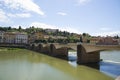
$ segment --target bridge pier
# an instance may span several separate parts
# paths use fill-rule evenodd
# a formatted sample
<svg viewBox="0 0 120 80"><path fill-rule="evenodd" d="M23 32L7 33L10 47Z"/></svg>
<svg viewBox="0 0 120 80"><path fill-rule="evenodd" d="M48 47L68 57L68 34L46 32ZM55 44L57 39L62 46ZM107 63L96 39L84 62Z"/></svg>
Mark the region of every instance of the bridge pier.
<svg viewBox="0 0 120 80"><path fill-rule="evenodd" d="M37 48L38 50L36 51L41 52L42 52L43 46L42 44L38 44Z"/></svg>
<svg viewBox="0 0 120 80"><path fill-rule="evenodd" d="M96 63L100 61L100 51L88 52L87 52L85 48L80 44L81 45L77 45L77 62L78 64L91 63Z"/></svg>
<svg viewBox="0 0 120 80"><path fill-rule="evenodd" d="M35 44L31 44L30 49L41 53L49 55L55 57L63 59L68 60L68 49L71 47L73 49L77 46L77 50L76 48L77 52L77 62L78 64L95 63L100 61L100 51L101 49L94 48L87 46L79 44L80 45L75 45L74 47L69 46L71 45L60 45L60 46L57 44L39 44L37 47Z"/></svg>
<svg viewBox="0 0 120 80"><path fill-rule="evenodd" d="M54 44L50 44L50 49L51 51L50 52L51 56L63 59L68 60L68 48L67 47L63 47L56 49L55 45Z"/></svg>
<svg viewBox="0 0 120 80"><path fill-rule="evenodd" d="M44 46L41 44L38 45L39 49L38 47L40 53L47 54L45 55L50 55L51 51L50 49L50 45L46 45Z"/></svg>
<svg viewBox="0 0 120 80"><path fill-rule="evenodd" d="M50 46L48 45L44 47L43 46L42 53L48 54L46 55L50 55Z"/></svg>
<svg viewBox="0 0 120 80"><path fill-rule="evenodd" d="M30 49L33 50L35 49L35 44L31 44L33 45L30 45Z"/></svg>

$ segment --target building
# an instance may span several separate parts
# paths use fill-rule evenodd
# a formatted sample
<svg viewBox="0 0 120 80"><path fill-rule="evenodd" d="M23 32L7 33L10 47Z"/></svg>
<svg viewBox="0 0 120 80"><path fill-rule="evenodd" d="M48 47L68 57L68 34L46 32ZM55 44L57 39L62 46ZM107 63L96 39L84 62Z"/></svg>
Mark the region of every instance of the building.
<svg viewBox="0 0 120 80"><path fill-rule="evenodd" d="M16 33L15 39L15 43L20 44L27 44L28 42L28 35L25 33Z"/></svg>
<svg viewBox="0 0 120 80"><path fill-rule="evenodd" d="M61 36L56 36L48 35L44 35L44 39L47 40L50 38L55 39L67 39L67 37Z"/></svg>
<svg viewBox="0 0 120 80"><path fill-rule="evenodd" d="M29 43L31 43L35 41L36 40L44 39L44 34L41 32L36 32L29 35Z"/></svg>
<svg viewBox="0 0 120 80"><path fill-rule="evenodd" d="M3 43L4 31L0 31L0 43Z"/></svg>
<svg viewBox="0 0 120 80"><path fill-rule="evenodd" d="M113 37L108 36L106 37L101 37L98 42L97 44L102 45L118 45L119 44L118 40L111 38Z"/></svg>
<svg viewBox="0 0 120 80"><path fill-rule="evenodd" d="M3 38L3 43L15 43L15 33L11 32L5 32Z"/></svg>
<svg viewBox="0 0 120 80"><path fill-rule="evenodd" d="M54 33L58 31L58 29L45 29L45 32L52 33Z"/></svg>
<svg viewBox="0 0 120 80"><path fill-rule="evenodd" d="M3 37L1 41L3 41L0 43L5 43L18 44L27 44L28 42L28 35L26 33L14 32L4 32L3 35Z"/></svg>
<svg viewBox="0 0 120 80"><path fill-rule="evenodd" d="M118 40L120 46L120 37Z"/></svg>
<svg viewBox="0 0 120 80"><path fill-rule="evenodd" d="M95 44L98 43L99 39L99 37L92 37L91 39L90 37L90 42L91 44Z"/></svg>

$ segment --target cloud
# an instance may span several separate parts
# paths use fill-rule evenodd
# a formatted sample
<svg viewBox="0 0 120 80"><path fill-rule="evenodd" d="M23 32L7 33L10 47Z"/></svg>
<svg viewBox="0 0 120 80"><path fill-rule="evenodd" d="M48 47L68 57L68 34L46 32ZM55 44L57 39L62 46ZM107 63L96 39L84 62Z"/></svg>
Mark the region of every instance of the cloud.
<svg viewBox="0 0 120 80"><path fill-rule="evenodd" d="M31 17L31 14L29 13L20 13L14 14L8 13L7 16L12 17L18 17L23 18L27 18Z"/></svg>
<svg viewBox="0 0 120 80"><path fill-rule="evenodd" d="M84 5L89 2L91 1L89 0L78 0L78 3L82 5Z"/></svg>
<svg viewBox="0 0 120 80"><path fill-rule="evenodd" d="M44 14L45 16L45 14L38 5L33 2L33 0L0 0L0 1L4 3L5 6L11 9L14 9L24 11L29 11L34 12L43 16Z"/></svg>
<svg viewBox="0 0 120 80"><path fill-rule="evenodd" d="M58 12L57 14L62 16L66 16L68 14L63 12Z"/></svg>
<svg viewBox="0 0 120 80"><path fill-rule="evenodd" d="M73 33L81 33L81 32L73 27L69 26L59 26L51 25L44 23L36 22L34 22L29 25L32 26L45 29L58 29L62 31L67 31Z"/></svg>
<svg viewBox="0 0 120 80"><path fill-rule="evenodd" d="M103 27L99 29L102 31L108 31L112 29L107 27Z"/></svg>
<svg viewBox="0 0 120 80"><path fill-rule="evenodd" d="M0 22L8 22L9 20L9 18L7 17L5 12L1 9L0 10Z"/></svg>
<svg viewBox="0 0 120 80"><path fill-rule="evenodd" d="M80 34L81 32L77 29L71 26L63 26L56 28L62 31L67 31L72 33L76 33Z"/></svg>
<svg viewBox="0 0 120 80"><path fill-rule="evenodd" d="M39 28L48 29L46 28L56 29L57 27L57 26L45 24L46 23L34 22L30 24L30 26L34 26Z"/></svg>

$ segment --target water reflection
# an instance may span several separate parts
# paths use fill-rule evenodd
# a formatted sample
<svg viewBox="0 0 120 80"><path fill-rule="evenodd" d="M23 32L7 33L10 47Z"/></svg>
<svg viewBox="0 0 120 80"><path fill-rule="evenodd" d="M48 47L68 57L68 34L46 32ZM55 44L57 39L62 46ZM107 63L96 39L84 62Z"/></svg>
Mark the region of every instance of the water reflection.
<svg viewBox="0 0 120 80"><path fill-rule="evenodd" d="M84 65L95 69L100 70L100 64L98 63L89 63L87 64L82 64Z"/></svg>
<svg viewBox="0 0 120 80"><path fill-rule="evenodd" d="M113 77L118 77L120 74L120 50L114 50L110 51L102 51L100 56L102 60L103 59L102 63L101 61L100 63L101 67L100 65L100 71L104 73Z"/></svg>
<svg viewBox="0 0 120 80"><path fill-rule="evenodd" d="M10 53L4 52L0 52L0 80L112 80L114 79L108 76L107 76L95 69L90 68L86 66L80 65L76 65L78 66L74 67L71 65L66 61L50 57L46 55L39 54L34 52L29 52L31 51L24 50L24 52L20 50L18 54L17 50L15 54L15 52L8 52Z"/></svg>
<svg viewBox="0 0 120 80"><path fill-rule="evenodd" d="M101 63L97 63L95 64L96 63L90 64L82 64L84 65L98 70L106 74L115 78L120 75L120 68L119 70L120 64L120 50L114 50L110 51L104 51L100 52L100 58L103 60L99 62ZM70 64L74 66L77 66L76 61L77 57L76 52L69 52L69 61L70 59L69 64Z"/></svg>
<svg viewBox="0 0 120 80"><path fill-rule="evenodd" d="M113 63L109 62L100 62L100 66L101 64L100 68L101 72L103 72L111 76L116 77L120 75L120 71L119 67L120 69L120 64Z"/></svg>

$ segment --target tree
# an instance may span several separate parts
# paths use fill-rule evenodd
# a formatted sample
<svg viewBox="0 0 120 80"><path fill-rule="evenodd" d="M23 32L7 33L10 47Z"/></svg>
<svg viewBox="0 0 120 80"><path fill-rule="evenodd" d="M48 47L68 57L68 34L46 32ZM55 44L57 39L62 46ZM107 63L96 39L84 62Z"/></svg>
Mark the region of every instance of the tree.
<svg viewBox="0 0 120 80"><path fill-rule="evenodd" d="M32 29L35 29L34 25L33 27L32 25Z"/></svg>
<svg viewBox="0 0 120 80"><path fill-rule="evenodd" d="M9 25L8 30L11 30L11 26L10 27Z"/></svg>
<svg viewBox="0 0 120 80"><path fill-rule="evenodd" d="M87 43L90 43L90 40L87 39Z"/></svg>
<svg viewBox="0 0 120 80"><path fill-rule="evenodd" d="M117 35L113 37L116 39L119 39L119 36Z"/></svg>
<svg viewBox="0 0 120 80"><path fill-rule="evenodd" d="M82 36L80 36L80 42L83 42Z"/></svg>
<svg viewBox="0 0 120 80"><path fill-rule="evenodd" d="M117 34L116 39L119 39L119 36Z"/></svg>
<svg viewBox="0 0 120 80"><path fill-rule="evenodd" d="M20 25L18 30L21 31L22 28L21 27Z"/></svg>
<svg viewBox="0 0 120 80"><path fill-rule="evenodd" d="M86 33L81 34L85 37L86 35Z"/></svg>
<svg viewBox="0 0 120 80"><path fill-rule="evenodd" d="M54 41L50 36L48 39L48 42L53 43Z"/></svg>

